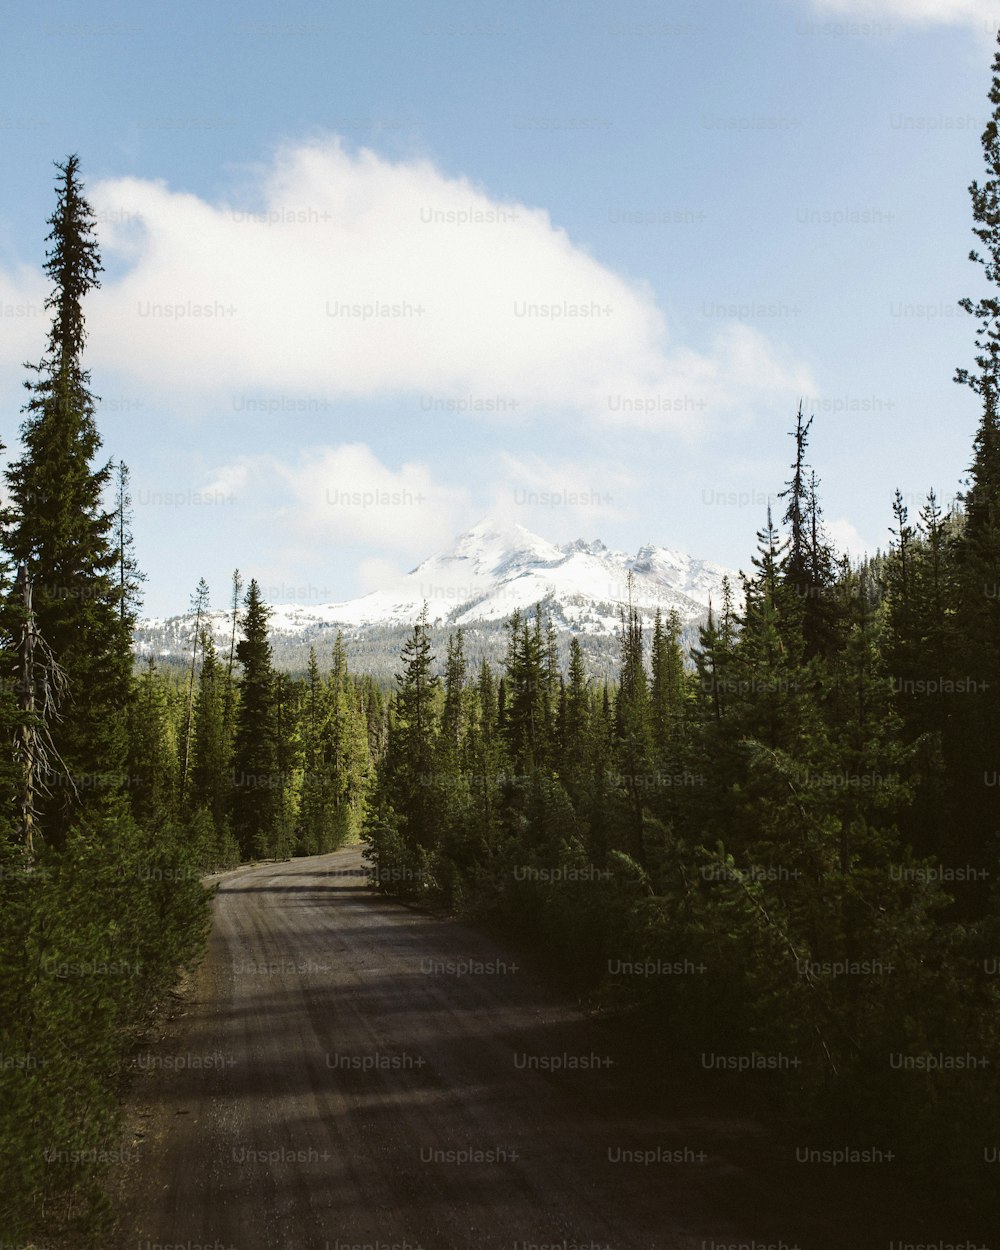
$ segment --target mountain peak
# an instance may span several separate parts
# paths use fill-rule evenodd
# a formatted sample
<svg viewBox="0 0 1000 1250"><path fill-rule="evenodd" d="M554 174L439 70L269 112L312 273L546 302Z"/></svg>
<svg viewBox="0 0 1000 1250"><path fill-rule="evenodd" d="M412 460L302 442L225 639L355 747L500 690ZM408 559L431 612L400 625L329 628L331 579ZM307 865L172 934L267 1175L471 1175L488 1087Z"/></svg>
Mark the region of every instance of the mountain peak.
<svg viewBox="0 0 1000 1250"><path fill-rule="evenodd" d="M644 616L675 609L684 623L703 617L709 599L718 600L725 568L647 543L633 556L608 548L603 541L580 539L558 546L504 516L488 515L455 538L454 542L384 588L348 602L326 604L312 609L299 605L273 605L272 633L311 638L316 630L412 627L426 603L430 624L441 627L496 626L518 611L529 614L537 603L545 601L558 629L594 637L614 637L619 626L619 606L630 598ZM219 613L219 630L226 631L228 618ZM150 647L157 630L146 631Z"/></svg>
<svg viewBox="0 0 1000 1250"><path fill-rule="evenodd" d="M561 550L568 554L576 552L595 555L599 555L607 553L609 549L599 538L590 541L580 538L562 546Z"/></svg>
<svg viewBox="0 0 1000 1250"><path fill-rule="evenodd" d="M490 513L482 518L462 534L459 538L467 536L486 537L521 535L526 535L532 538L538 538L519 523Z"/></svg>
<svg viewBox="0 0 1000 1250"><path fill-rule="evenodd" d="M456 538L452 545L419 567L447 560L470 560L482 569L499 573L509 569L514 563L531 561L548 563L561 558L561 550L545 539L516 522L494 516L487 516Z"/></svg>

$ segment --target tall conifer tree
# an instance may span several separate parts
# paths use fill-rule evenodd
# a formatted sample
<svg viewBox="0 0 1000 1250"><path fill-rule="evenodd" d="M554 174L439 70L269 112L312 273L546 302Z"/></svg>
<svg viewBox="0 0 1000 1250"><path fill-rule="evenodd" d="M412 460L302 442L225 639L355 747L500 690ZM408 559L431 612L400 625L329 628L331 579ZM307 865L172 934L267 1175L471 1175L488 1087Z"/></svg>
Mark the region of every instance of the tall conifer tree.
<svg viewBox="0 0 1000 1250"><path fill-rule="evenodd" d="M277 763L275 733L275 678L268 632L269 610L262 600L256 580L252 578L245 597L242 625L243 637L237 646L237 658L243 669L236 723L233 757L233 790L232 805L234 832L244 857L265 855L271 850L275 834L277 811Z"/></svg>
<svg viewBox="0 0 1000 1250"><path fill-rule="evenodd" d="M64 765L48 772L48 794L40 797L38 827L44 839L61 846L75 817L99 810L123 784L126 746L122 715L128 696L132 657L129 614L122 611L119 554L115 541L115 514L104 509L103 498L113 467L92 467L101 445L95 419L96 401L82 360L86 339L83 303L88 293L98 287L102 269L94 231L95 219L80 182L78 158L74 155L58 166L57 205L51 219L45 268L54 286L45 306L53 315L46 353L25 384L29 392L22 429L23 454L6 471L12 513L3 542L12 562L31 583L35 627L67 678L68 692L61 718L51 724L54 754ZM11 594L6 603L7 620L19 621L24 604Z"/></svg>
<svg viewBox="0 0 1000 1250"><path fill-rule="evenodd" d="M141 603L141 587L147 576L139 568L134 552L134 539L132 531L133 505L130 488L130 471L125 461L119 461L115 468L115 536L118 552L119 615L123 628L132 629Z"/></svg>

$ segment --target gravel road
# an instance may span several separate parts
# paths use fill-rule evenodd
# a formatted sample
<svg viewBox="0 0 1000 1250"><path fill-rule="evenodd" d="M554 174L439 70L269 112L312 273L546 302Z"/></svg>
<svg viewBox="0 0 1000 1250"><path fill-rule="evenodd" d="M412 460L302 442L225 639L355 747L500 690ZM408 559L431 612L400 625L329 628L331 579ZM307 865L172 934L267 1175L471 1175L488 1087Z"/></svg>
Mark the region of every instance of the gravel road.
<svg viewBox="0 0 1000 1250"><path fill-rule="evenodd" d="M208 954L190 988L184 1011L138 1059L140 1073L130 1111L132 1165L122 1183L123 1248L201 1250L471 1250L475 1248L613 1250L812 1250L828 1243L781 1211L781 1193L753 1175L759 1125L679 1100L671 1114L618 1094L628 1076L593 1020L520 964L510 949L472 928L388 901L366 888L360 852L354 847L331 855L239 870L220 879Z"/></svg>

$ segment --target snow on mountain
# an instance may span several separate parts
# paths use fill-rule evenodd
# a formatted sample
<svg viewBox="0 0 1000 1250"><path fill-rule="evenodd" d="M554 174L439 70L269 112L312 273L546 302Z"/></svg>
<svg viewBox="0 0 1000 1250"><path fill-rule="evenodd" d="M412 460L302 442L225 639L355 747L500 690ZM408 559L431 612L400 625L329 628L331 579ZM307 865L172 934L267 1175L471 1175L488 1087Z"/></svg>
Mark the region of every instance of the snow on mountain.
<svg viewBox="0 0 1000 1250"><path fill-rule="evenodd" d="M425 560L392 587L328 608L338 622L353 625L412 623L418 617L426 600L430 623L459 625L474 620L506 618L518 607L526 608L547 595L535 579L556 568L565 558L561 549L515 524L502 524L488 518L457 538L449 548Z"/></svg>
<svg viewBox="0 0 1000 1250"><path fill-rule="evenodd" d="M547 601L557 623L578 632L608 633L616 630L619 604L628 601L627 574L633 573L633 601L645 614L676 609L684 622L703 616L711 595L718 602L725 568L650 544L633 556L609 550L601 541L578 540L560 547L517 525L487 518L462 535L449 548L425 560L393 586L352 601L319 609L324 619L356 627L377 624L411 624L426 601L430 624L445 626L469 625L481 621L503 621L517 609L526 611L542 600Z"/></svg>
<svg viewBox="0 0 1000 1250"><path fill-rule="evenodd" d="M486 518L388 587L346 602L322 605L272 604L271 635L288 637L339 626L352 634L373 627L412 626L426 602L430 625L445 627L504 621L517 609L525 611L544 600L557 627L586 635L613 635L619 623L619 606L628 600L627 576L632 573L632 601L645 617L675 608L684 624L704 616L710 599L718 603L726 568L659 546L646 545L634 556L607 548L601 540L571 542L560 547L514 523ZM136 634L140 652L168 654L191 635L189 616L143 622ZM208 622L219 644L228 645L230 622L225 612L212 612Z"/></svg>

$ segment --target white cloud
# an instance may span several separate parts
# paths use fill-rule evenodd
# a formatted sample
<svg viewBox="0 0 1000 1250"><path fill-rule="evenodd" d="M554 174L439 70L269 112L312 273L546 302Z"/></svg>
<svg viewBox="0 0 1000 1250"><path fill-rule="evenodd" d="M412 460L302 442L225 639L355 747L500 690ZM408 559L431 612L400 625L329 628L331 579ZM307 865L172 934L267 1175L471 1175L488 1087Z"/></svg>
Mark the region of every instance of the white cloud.
<svg viewBox="0 0 1000 1250"><path fill-rule="evenodd" d="M860 558L876 549L876 545L866 541L852 522L848 518L841 517L831 521L824 521L824 527L829 541L838 556L846 554L853 558Z"/></svg>
<svg viewBox="0 0 1000 1250"><path fill-rule="evenodd" d="M417 394L426 397L517 400L516 418L540 412L680 430L700 426L708 416L744 412L811 387L807 373L756 331L741 325L723 329L706 352L675 342L651 290L626 280L573 244L544 211L490 197L466 179L447 176L426 160L392 162L370 151L348 152L336 138L285 148L256 177L256 221L245 203L212 203L156 182L127 177L90 186L109 273L102 289L88 298L89 363L128 377L129 385L169 396L173 405L216 406L250 390L345 399ZM0 274L0 295L34 285L22 274ZM27 327L21 327L9 361L18 365L28 348Z"/></svg>
<svg viewBox="0 0 1000 1250"><path fill-rule="evenodd" d="M465 491L436 483L428 466L406 462L397 471L383 464L364 443L306 448L290 461L271 455L246 455L213 471L213 484L254 500L276 536L298 543L303 554L311 550L321 563L328 551L365 548L406 559L422 558L428 551L448 541L468 516L468 501ZM379 574L373 565L365 574L370 582Z"/></svg>
<svg viewBox="0 0 1000 1250"><path fill-rule="evenodd" d="M250 480L252 465L249 460L243 459L217 469L212 473L208 482L201 490L204 495L212 497L237 498L245 492Z"/></svg>
<svg viewBox="0 0 1000 1250"><path fill-rule="evenodd" d="M974 25L986 33L995 35L1000 22L1000 4L995 0L811 0L812 6L817 12L871 22L886 19L894 21L926 25Z"/></svg>
<svg viewBox="0 0 1000 1250"><path fill-rule="evenodd" d="M623 465L607 459L589 464L579 461L560 461L534 454L502 452L497 464L504 476L494 486L491 514L520 523L545 535L555 529L573 534L595 532L600 523L620 520L628 511L627 504L636 496L635 482Z"/></svg>

